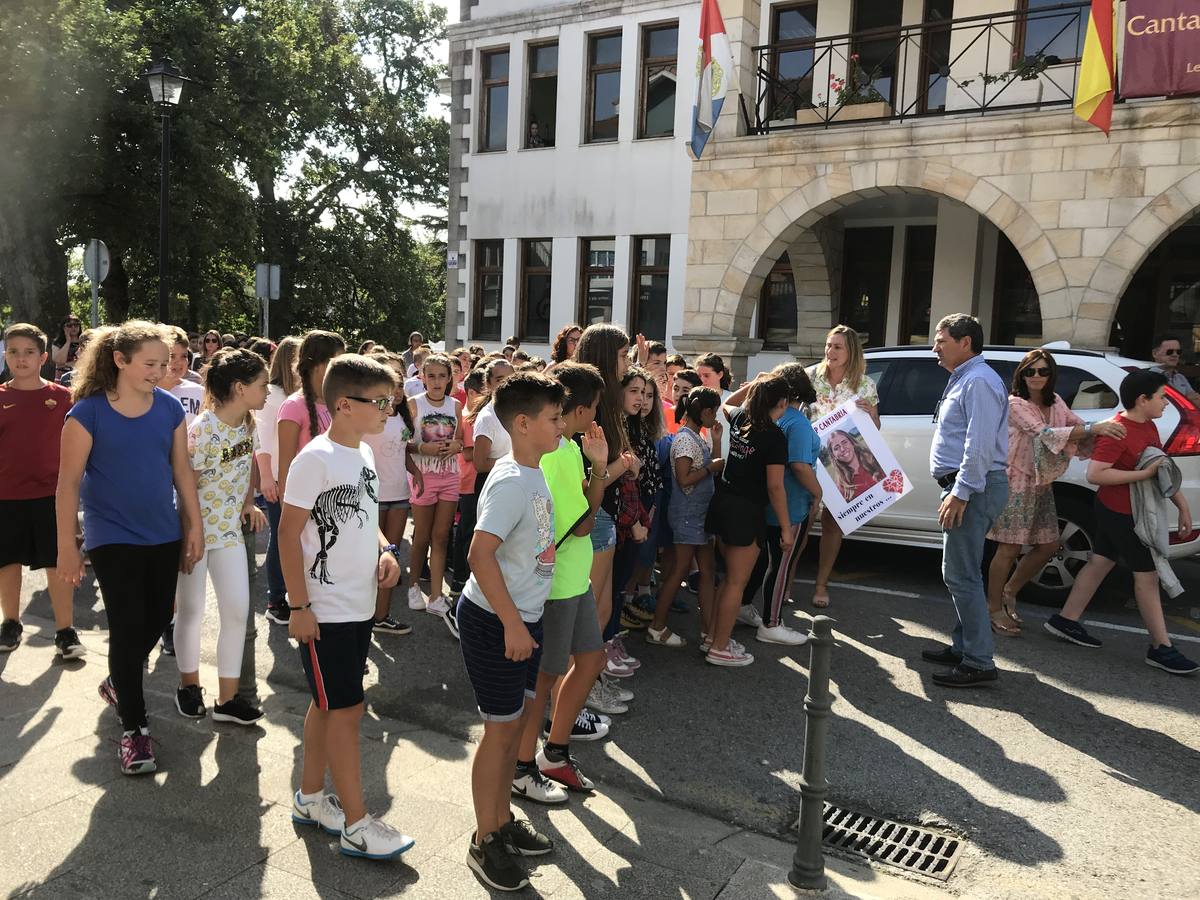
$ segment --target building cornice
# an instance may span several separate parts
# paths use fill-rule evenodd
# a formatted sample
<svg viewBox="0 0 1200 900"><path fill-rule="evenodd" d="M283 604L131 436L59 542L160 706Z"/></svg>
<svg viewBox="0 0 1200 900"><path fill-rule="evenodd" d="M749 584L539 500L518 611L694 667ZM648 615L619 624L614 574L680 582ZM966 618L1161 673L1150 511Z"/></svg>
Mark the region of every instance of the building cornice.
<svg viewBox="0 0 1200 900"><path fill-rule="evenodd" d="M447 26L447 35L450 42L464 41L510 33L545 28L549 28L660 9L683 7L689 5L678 0L588 0L584 2L560 3L506 15L464 21Z"/></svg>

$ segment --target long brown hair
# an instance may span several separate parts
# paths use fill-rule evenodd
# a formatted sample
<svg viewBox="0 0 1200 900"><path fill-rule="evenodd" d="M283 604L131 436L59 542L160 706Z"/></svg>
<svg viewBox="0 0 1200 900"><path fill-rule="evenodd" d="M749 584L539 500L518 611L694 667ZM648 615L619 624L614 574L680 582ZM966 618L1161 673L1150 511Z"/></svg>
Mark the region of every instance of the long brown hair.
<svg viewBox="0 0 1200 900"><path fill-rule="evenodd" d="M321 432L316 408L317 394L310 382L312 373L318 368L345 352L346 346L344 339L337 333L320 330L312 330L305 335L299 347L296 368L297 374L306 404L309 420L310 438L314 438Z"/></svg>
<svg viewBox="0 0 1200 900"><path fill-rule="evenodd" d="M495 373L496 369L506 367L513 371L509 372L514 375L515 369L511 363L501 355L496 358L490 360L481 367L477 365L476 370L483 368L484 380L483 390L467 414L466 420L473 423L483 409L491 402L494 391L498 386L495 382L496 377Z"/></svg>
<svg viewBox="0 0 1200 900"><path fill-rule="evenodd" d="M621 328L610 323L592 324L584 331L576 348L575 361L595 365L605 382L605 389L602 395L596 418L603 430L609 447L609 462L615 461L621 453L630 449L624 422L621 379L617 376L616 361L617 357L629 343L629 338Z"/></svg>
<svg viewBox="0 0 1200 900"><path fill-rule="evenodd" d="M173 338L164 326L141 320L130 320L118 326L110 326L97 329L77 362L72 382L72 399L76 402L84 398L116 391L119 373L114 354L119 353L129 361L143 344L152 341L159 341L169 348Z"/></svg>
<svg viewBox="0 0 1200 900"><path fill-rule="evenodd" d="M280 387L287 396L295 393L298 388L295 366L297 353L301 343L300 337L289 336L282 339L278 344L271 360L269 374L269 384Z"/></svg>
<svg viewBox="0 0 1200 900"><path fill-rule="evenodd" d="M764 379L754 381L750 388L743 408L746 413L746 420L742 425L741 434L747 438L752 430L778 428L777 423L770 416L771 411L782 401L791 401L792 388L786 378L774 375Z"/></svg>
<svg viewBox="0 0 1200 900"><path fill-rule="evenodd" d="M572 357L568 350L568 338L572 332L580 332L582 335L583 328L574 322L562 327L555 337L552 347L552 359L554 363L561 363Z"/></svg>
<svg viewBox="0 0 1200 900"><path fill-rule="evenodd" d="M1014 372L1011 390L1011 394L1033 402L1044 407L1050 407L1054 403L1057 374L1057 365L1052 355L1044 349L1037 348L1027 353L1022 359ZM1042 396L1040 403L1032 398L1028 387L1022 374L1025 369L1039 361L1043 359L1050 371L1047 382L1041 392Z"/></svg>

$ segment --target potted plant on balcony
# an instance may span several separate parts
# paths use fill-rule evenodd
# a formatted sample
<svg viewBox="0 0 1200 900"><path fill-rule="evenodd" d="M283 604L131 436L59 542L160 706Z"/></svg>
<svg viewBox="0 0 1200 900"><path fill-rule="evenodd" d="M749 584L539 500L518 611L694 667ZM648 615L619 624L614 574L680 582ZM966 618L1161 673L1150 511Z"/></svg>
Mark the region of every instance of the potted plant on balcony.
<svg viewBox="0 0 1200 900"><path fill-rule="evenodd" d="M837 119L846 120L885 119L892 117L893 110L886 97L875 88L875 83L883 74L881 65L868 72L861 65L859 54L853 53L848 58L849 70L845 78L831 73L829 80L830 100L818 95L821 99L813 108L797 110L796 117L797 124L813 124Z"/></svg>

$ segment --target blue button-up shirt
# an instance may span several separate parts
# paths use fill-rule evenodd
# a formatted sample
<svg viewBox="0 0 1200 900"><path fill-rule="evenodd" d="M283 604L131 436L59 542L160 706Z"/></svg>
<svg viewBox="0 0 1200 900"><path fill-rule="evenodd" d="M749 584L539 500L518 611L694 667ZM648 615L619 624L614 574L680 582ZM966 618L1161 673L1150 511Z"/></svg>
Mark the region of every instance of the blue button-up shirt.
<svg viewBox="0 0 1200 900"><path fill-rule="evenodd" d="M936 426L930 453L930 470L933 477L939 478L957 470L958 474L951 491L952 496L968 501L972 494L983 492L988 472L1006 471L1008 450L1008 404L1007 391L1001 379L980 354L961 364L952 372L936 413Z"/></svg>

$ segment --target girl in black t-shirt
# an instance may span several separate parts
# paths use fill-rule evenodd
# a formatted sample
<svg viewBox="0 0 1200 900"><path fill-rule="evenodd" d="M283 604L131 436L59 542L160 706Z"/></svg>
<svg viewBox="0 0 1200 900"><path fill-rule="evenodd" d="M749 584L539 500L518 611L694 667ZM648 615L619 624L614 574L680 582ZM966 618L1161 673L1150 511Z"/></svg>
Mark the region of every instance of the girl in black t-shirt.
<svg viewBox="0 0 1200 900"><path fill-rule="evenodd" d="M752 384L744 406L730 416L729 454L706 519L706 529L717 537L726 568L726 576L718 593L707 661L715 665L736 667L750 665L754 659L731 635L741 604L742 594L756 564L766 533L765 508L772 506L780 523L790 523L783 479L787 462L787 440L776 423L788 408L790 391L787 381L780 377L769 377ZM781 528L781 544L785 550L791 547L794 539L791 524Z"/></svg>

